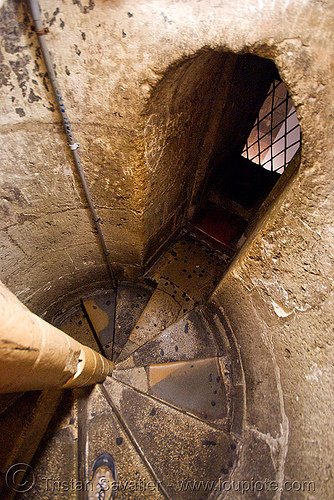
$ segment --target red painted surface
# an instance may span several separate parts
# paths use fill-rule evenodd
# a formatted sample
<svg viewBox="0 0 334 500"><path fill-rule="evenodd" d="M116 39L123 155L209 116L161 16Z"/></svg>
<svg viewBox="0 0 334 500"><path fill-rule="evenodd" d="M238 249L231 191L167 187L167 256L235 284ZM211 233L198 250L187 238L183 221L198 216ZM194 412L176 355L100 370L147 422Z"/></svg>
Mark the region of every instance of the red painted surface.
<svg viewBox="0 0 334 500"><path fill-rule="evenodd" d="M209 202L208 202L197 215L191 224L193 228L202 233L206 237L211 239L234 252L237 243L240 238L241 237L246 226L246 221L234 214L221 207Z"/></svg>

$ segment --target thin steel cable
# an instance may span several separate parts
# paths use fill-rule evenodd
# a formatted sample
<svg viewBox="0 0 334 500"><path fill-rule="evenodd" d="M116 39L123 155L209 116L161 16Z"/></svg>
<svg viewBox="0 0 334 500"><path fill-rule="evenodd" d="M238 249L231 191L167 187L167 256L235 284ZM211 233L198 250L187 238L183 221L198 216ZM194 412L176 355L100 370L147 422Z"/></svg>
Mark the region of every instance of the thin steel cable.
<svg viewBox="0 0 334 500"><path fill-rule="evenodd" d="M117 282L115 278L113 270L109 260L109 254L102 231L100 223L100 219L97 214L91 196L89 188L86 181L85 176L80 160L79 154L77 150L79 146L74 140L62 97L58 86L51 56L48 49L45 37L45 31L41 20L39 4L37 0L28 0L31 14L34 24L35 29L39 42L48 74L57 102L64 127L64 129L69 141L69 146L72 152L75 164L82 186L84 190L87 202L93 217L94 224L97 231L102 248L104 257L112 284L113 288L117 288Z"/></svg>

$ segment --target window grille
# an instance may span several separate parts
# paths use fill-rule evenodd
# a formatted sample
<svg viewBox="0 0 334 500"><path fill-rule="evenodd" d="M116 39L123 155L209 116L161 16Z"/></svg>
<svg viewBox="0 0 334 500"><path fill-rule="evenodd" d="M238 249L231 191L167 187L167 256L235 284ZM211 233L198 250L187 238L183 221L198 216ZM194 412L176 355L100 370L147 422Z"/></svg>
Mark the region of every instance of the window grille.
<svg viewBox="0 0 334 500"><path fill-rule="evenodd" d="M269 91L245 145L242 156L260 165L266 169L277 172L281 174L299 149L301 142L301 133L296 112L286 86L282 81L274 80L270 87Z"/></svg>

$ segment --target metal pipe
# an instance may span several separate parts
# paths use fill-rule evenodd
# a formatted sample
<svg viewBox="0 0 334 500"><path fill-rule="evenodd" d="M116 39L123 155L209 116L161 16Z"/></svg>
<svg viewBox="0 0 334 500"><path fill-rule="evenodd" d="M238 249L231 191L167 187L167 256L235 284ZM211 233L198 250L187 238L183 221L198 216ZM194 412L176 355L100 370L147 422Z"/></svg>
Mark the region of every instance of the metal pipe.
<svg viewBox="0 0 334 500"><path fill-rule="evenodd" d="M4 393L33 390L41 390L54 387L63 388L70 388L88 386L104 381L112 372L114 364L103 356L88 347L81 344L60 330L54 327L31 312L0 282L0 393Z"/></svg>
<svg viewBox="0 0 334 500"><path fill-rule="evenodd" d="M75 142L71 130L69 121L66 112L64 103L58 85L51 56L48 49L45 37L45 31L41 19L40 8L38 0L28 0L29 6L35 29L39 42L49 77L58 105L62 119L65 131L69 141L69 146L72 152L76 168L81 181L90 210L92 214L95 227L98 233L110 277L112 282L112 286L116 288L117 284L112 267L109 261L108 255L109 255L103 235L100 223L100 220L96 212L91 196L90 191L85 178L78 151L79 144Z"/></svg>

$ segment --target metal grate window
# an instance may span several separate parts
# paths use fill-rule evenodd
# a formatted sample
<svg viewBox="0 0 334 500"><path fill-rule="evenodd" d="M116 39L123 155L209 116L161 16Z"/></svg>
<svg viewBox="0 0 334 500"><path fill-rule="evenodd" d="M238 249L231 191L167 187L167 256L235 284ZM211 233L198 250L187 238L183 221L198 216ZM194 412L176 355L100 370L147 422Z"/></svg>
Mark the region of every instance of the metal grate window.
<svg viewBox="0 0 334 500"><path fill-rule="evenodd" d="M282 81L274 80L270 87L269 91L245 145L242 155L248 159L264 167L265 169L282 173L298 150L301 143L301 134L296 111L293 105L286 86Z"/></svg>

